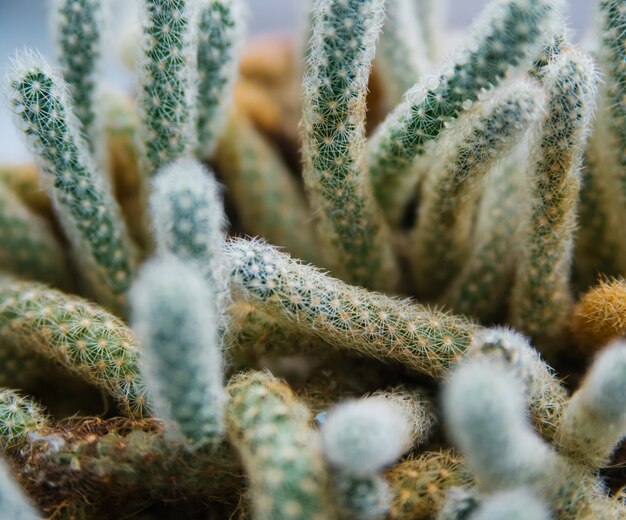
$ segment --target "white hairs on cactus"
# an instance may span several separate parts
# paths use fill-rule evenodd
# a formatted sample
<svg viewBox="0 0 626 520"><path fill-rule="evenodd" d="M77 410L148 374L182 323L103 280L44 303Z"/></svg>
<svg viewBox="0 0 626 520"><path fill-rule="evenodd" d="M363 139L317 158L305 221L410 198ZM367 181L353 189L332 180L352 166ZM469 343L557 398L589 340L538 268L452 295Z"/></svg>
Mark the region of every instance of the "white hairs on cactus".
<svg viewBox="0 0 626 520"><path fill-rule="evenodd" d="M409 447L411 436L411 424L402 407L383 397L372 397L359 400L347 401L336 406L324 421L321 431L324 454L331 464L343 471L363 476L375 474L386 466L394 462Z"/></svg>
<svg viewBox="0 0 626 520"><path fill-rule="evenodd" d="M214 310L207 302L207 296L212 293L199 273L173 256L165 255L150 262L143 267L132 291L132 318L134 329L142 342L141 369L153 401L156 414L177 428L180 433L197 445L218 440L223 432L223 410L225 399L221 345Z"/></svg>
<svg viewBox="0 0 626 520"><path fill-rule="evenodd" d="M392 493L386 480L377 475L369 476L358 476L353 474L340 472L333 477L332 485L336 499L339 518L347 520L383 520L391 508Z"/></svg>
<svg viewBox="0 0 626 520"><path fill-rule="evenodd" d="M527 488L520 488L493 494L482 501L477 511L470 516L468 520L550 520L553 518L546 504Z"/></svg>
<svg viewBox="0 0 626 520"><path fill-rule="evenodd" d="M375 203L363 159L365 150L365 125L367 84L377 36L383 20L383 0L316 0L313 15L313 31L303 85L304 95L302 128L304 167L304 178L313 210L319 217L320 237L326 242L324 246L330 250L330 263L335 272L344 279L359 285L376 289L393 289L397 281L398 270L393 254L390 233Z"/></svg>
<svg viewBox="0 0 626 520"><path fill-rule="evenodd" d="M2 514L5 518L13 520L41 520L42 518L36 511L13 478L10 469L3 460L0 460L0 506L2 509Z"/></svg>
<svg viewBox="0 0 626 520"><path fill-rule="evenodd" d="M469 252L471 231L478 193L486 176L497 160L505 156L538 118L543 108L544 93L540 87L531 83L522 81L501 88L473 110L463 115L442 135L441 148L437 148L437 164L430 170L422 188L416 229L411 240L413 276L417 294L431 297L447 285L462 266Z"/></svg>
<svg viewBox="0 0 626 520"><path fill-rule="evenodd" d="M574 394L564 410L557 432L556 441L563 450L595 467L604 465L621 439L626 435L626 341L620 340L605 348L598 356L580 387Z"/></svg>
<svg viewBox="0 0 626 520"><path fill-rule="evenodd" d="M140 137L143 155L144 169L148 176L154 175L160 167L193 151L196 141L196 120L193 110L196 104L197 82L195 27L198 3L193 0L141 0L145 3L143 28L144 36L144 50L142 60L141 90L139 104L142 115L142 131Z"/></svg>
<svg viewBox="0 0 626 520"><path fill-rule="evenodd" d="M226 114L238 69L238 56L244 41L245 29L243 0L209 0L207 5L202 8L199 17L197 60L198 78L197 116L198 134L198 152L203 157L211 157L225 122Z"/></svg>
<svg viewBox="0 0 626 520"><path fill-rule="evenodd" d="M97 70L101 52L102 29L103 23L102 0L53 0L53 16L60 62L64 79L68 83L72 97L76 114L82 125L82 129L87 138L93 137L93 128L96 117L95 109L96 83L95 75Z"/></svg>
<svg viewBox="0 0 626 520"><path fill-rule="evenodd" d="M102 173L98 171L81 136L78 124L70 104L65 82L54 73L42 58L31 53L24 53L17 56L10 78L11 100L18 121L43 170L45 183L53 199L55 210L73 248L73 253L84 278L89 284L89 288L99 301L119 311L124 309L126 292L132 280L135 262L133 248L119 208Z"/></svg>
<svg viewBox="0 0 626 520"><path fill-rule="evenodd" d="M548 95L547 114L531 152L528 211L521 230L523 243L519 247L519 259L513 289L510 311L512 324L529 335L545 348L553 348L562 338L573 302L569 284L573 238L580 181L579 169L593 111L596 79L593 64L586 55L570 50L558 55L539 72Z"/></svg>
<svg viewBox="0 0 626 520"><path fill-rule="evenodd" d="M415 9L415 0L388 0L385 5L386 20L383 26L376 52L376 65L380 73L380 78L385 88L385 95L387 103L394 105L399 102L406 91L414 85L416 81L428 72L431 66L422 32L422 27Z"/></svg>
<svg viewBox="0 0 626 520"><path fill-rule="evenodd" d="M388 218L394 222L398 221L417 181L411 174L410 170L416 157L424 153L426 145L430 142L436 140L448 121L457 117L468 105L477 100L480 92L498 83L512 66L523 66L530 61L550 31L560 12L562 1L540 0L496 0L491 3L483 17L476 25L469 43L440 74L427 78L407 92L404 99L379 127L368 144L368 168L376 197Z"/></svg>
<svg viewBox="0 0 626 520"><path fill-rule="evenodd" d="M195 159L182 158L162 168L152 183L152 191L150 197L150 204L154 235L158 251L171 253L186 262L192 264L197 271L202 273L216 303L216 312L225 307L228 302L225 280L219 274L222 268L222 251L226 233L226 223L219 185L213 173Z"/></svg>

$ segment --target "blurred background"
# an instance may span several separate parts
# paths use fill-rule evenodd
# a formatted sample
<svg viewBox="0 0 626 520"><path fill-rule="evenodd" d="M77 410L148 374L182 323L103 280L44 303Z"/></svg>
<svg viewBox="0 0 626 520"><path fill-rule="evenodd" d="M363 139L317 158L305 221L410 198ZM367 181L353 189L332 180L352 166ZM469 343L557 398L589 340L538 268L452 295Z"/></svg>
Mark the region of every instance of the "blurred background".
<svg viewBox="0 0 626 520"><path fill-rule="evenodd" d="M52 44L48 19L49 0L0 0L0 73L3 81L11 57L15 55L15 50L27 47L37 49L46 56L53 58ZM256 35L273 32L296 33L302 16L302 10L305 0L248 0L251 10L249 25L251 34ZM19 162L28 160L29 156L19 136L15 132L9 111L3 98L0 104L0 162ZM453 30L459 30L468 25L487 2L487 0L448 0L449 7L447 11L445 23L447 27ZM598 0L567 0L569 24L577 38L582 39L592 23ZM122 40L132 17L126 15L131 0L104 0L110 7L111 13L116 21L107 42L107 47L117 47ZM121 84L128 80L118 63L108 63L105 67L106 79Z"/></svg>

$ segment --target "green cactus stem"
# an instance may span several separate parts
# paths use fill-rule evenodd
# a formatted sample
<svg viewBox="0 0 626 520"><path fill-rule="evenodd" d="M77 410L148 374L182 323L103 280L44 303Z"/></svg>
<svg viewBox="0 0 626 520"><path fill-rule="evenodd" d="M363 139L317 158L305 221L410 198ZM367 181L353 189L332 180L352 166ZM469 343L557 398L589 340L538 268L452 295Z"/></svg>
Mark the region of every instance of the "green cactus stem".
<svg viewBox="0 0 626 520"><path fill-rule="evenodd" d="M0 388L0 450L3 452L19 449L25 444L29 435L33 433L37 433L46 427L48 423L48 419L43 408L32 399L24 397L14 390L7 388Z"/></svg>

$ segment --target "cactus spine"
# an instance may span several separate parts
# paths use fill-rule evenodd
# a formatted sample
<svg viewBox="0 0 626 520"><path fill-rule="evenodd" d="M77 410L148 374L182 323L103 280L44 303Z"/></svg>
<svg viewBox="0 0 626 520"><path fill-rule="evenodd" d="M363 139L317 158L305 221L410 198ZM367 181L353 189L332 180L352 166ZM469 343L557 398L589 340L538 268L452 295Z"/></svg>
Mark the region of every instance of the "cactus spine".
<svg viewBox="0 0 626 520"><path fill-rule="evenodd" d="M83 132L91 146L96 116L95 111L95 105L96 85L95 76L99 60L102 34L103 17L101 0L54 0L55 21L60 60L64 80L68 83L73 102L76 115L81 124Z"/></svg>
<svg viewBox="0 0 626 520"><path fill-rule="evenodd" d="M38 157L45 173L56 211L73 247L73 252L84 278L89 282L90 288L101 302L119 311L123 311L125 303L125 294L130 285L134 269L134 255L128 234L119 209L102 174L97 171L82 139L69 102L65 83L52 72L42 58L30 54L17 57L10 79L12 91L12 103L33 151Z"/></svg>
<svg viewBox="0 0 626 520"><path fill-rule="evenodd" d="M204 157L212 157L220 133L223 128L232 89L237 75L238 55L242 46L244 33L243 4L240 0L209 0L208 5L202 8L199 17L199 27L197 57L197 65L199 80L197 105L198 147L200 155Z"/></svg>
<svg viewBox="0 0 626 520"><path fill-rule="evenodd" d="M527 333L546 348L552 348L563 334L573 303L569 288L572 242L576 216L576 207L579 188L579 166L594 103L595 80L593 66L585 56L569 50L559 55L542 70L542 80L548 92L548 112L537 142L533 147L533 161L530 173L530 199L527 218L523 230L524 241L520 249L520 257L515 278L510 311L512 324Z"/></svg>
<svg viewBox="0 0 626 520"><path fill-rule="evenodd" d="M412 239L412 260L414 280L418 294L431 297L439 293L460 269L468 253L473 215L475 209L477 190L495 162L509 151L527 128L538 118L542 105L543 94L540 88L528 83L521 82L494 94L490 101L482 104L475 111L461 116L450 130L448 141L440 143L445 151L424 182L417 226Z"/></svg>
<svg viewBox="0 0 626 520"><path fill-rule="evenodd" d="M142 136L144 170L146 175L152 176L164 165L191 152L195 144L195 118L190 110L195 106L196 46L194 40L194 28L195 20L192 0L145 0L144 50L140 104L142 115Z"/></svg>
<svg viewBox="0 0 626 520"><path fill-rule="evenodd" d="M223 365L220 340L214 306L207 301L211 293L200 274L173 256L166 256L152 261L143 267L132 293L133 321L134 328L143 345L141 369L153 401L156 414L178 429L181 434L197 445L218 440L223 432L223 406L225 400L223 386Z"/></svg>
<svg viewBox="0 0 626 520"><path fill-rule="evenodd" d="M383 0L317 0L314 6L314 30L304 80L303 135L304 177L314 211L321 212L320 236L332 242L326 245L334 251L331 263L336 273L348 281L375 289L394 288L397 281L397 268L391 247L389 232L376 206L368 181L363 156L365 147L364 126L367 82L379 29L383 19Z"/></svg>
<svg viewBox="0 0 626 520"><path fill-rule="evenodd" d="M532 57L539 44L557 16L560 3L543 0L508 0L492 2L487 17L478 24L471 42L456 58L453 65L442 71L439 76L433 76L414 86L406 95L403 101L389 115L378 129L368 144L368 168L376 197L387 217L393 222L398 222L415 182L409 171L416 157L424 153L426 144L438 138L446 123L460 114L469 103L476 101L481 90L497 84L511 66L519 66Z"/></svg>

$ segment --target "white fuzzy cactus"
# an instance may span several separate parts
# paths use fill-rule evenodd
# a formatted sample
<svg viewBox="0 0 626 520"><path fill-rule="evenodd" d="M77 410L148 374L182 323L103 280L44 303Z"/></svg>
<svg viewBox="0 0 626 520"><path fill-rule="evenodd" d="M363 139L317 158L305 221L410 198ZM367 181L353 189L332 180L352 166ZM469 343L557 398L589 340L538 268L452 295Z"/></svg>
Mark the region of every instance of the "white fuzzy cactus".
<svg viewBox="0 0 626 520"><path fill-rule="evenodd" d="M13 520L36 520L42 518L36 511L12 477L9 468L4 461L0 461L0 508L4 517Z"/></svg>
<svg viewBox="0 0 626 520"><path fill-rule="evenodd" d="M523 488L500 492L492 495L483 500L477 511L470 516L468 520L549 520L553 518L549 510L542 500L538 498L530 490Z"/></svg>

